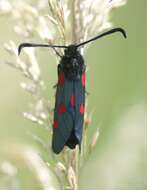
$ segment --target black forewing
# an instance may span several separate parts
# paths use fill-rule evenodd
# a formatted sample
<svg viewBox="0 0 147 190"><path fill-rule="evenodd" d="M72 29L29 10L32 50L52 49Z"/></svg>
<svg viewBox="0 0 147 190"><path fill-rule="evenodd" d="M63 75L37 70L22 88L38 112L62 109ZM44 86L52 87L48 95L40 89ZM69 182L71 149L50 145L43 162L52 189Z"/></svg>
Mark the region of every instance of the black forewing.
<svg viewBox="0 0 147 190"><path fill-rule="evenodd" d="M64 84L63 85L57 84L56 98L54 114L54 120L58 121L59 126L57 128L53 128L52 148L55 153L60 153L64 146L66 145L70 147L70 148L74 148L76 144L81 144L83 128L84 116L84 111L83 113L79 112L81 111L80 109L81 105L85 106L85 86L83 86L82 81L82 77L78 80L69 80L65 78L64 80ZM66 109L66 110L63 114L59 113L59 108L61 104L65 105ZM75 105L73 108L71 105L71 96L74 95L75 97ZM62 71L59 66L58 69L58 78L60 75ZM85 73L85 69L84 68L83 73Z"/></svg>
<svg viewBox="0 0 147 190"><path fill-rule="evenodd" d="M79 146L81 143L83 130L84 116L84 110L80 110L81 105L82 106L85 107L85 86L83 86L82 81L82 77L81 80L78 80L75 87L76 104L76 109L75 107L76 112L75 119L75 135L77 138L79 142ZM83 72L84 74L85 72L85 68ZM83 111L82 113L79 111Z"/></svg>
<svg viewBox="0 0 147 190"><path fill-rule="evenodd" d="M74 82L65 78L64 80L64 84L63 85L57 84L56 98L54 114L54 120L57 121L58 121L58 126L57 128L53 128L52 147L53 151L56 153L60 153L67 141L70 136L71 133L74 126L73 117L71 113L70 113L68 109L70 101L70 98L73 93L74 87ZM59 113L59 108L61 104L65 106L66 107L66 111L63 113ZM58 78L60 75L62 71L59 66L58 69Z"/></svg>

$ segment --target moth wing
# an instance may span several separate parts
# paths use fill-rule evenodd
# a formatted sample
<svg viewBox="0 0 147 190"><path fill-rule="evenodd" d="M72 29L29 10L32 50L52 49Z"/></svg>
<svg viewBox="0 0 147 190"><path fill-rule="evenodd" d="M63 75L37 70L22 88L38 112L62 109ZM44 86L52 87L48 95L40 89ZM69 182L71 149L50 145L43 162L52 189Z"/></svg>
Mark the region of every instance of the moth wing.
<svg viewBox="0 0 147 190"><path fill-rule="evenodd" d="M54 114L54 120L53 131L52 144L52 148L55 153L60 153L67 141L70 136L71 133L73 128L73 119L71 114L68 110L69 102L70 102L70 98L73 92L73 81L70 81L66 79L63 72L61 71L59 74L59 78L57 86L56 97L55 107Z"/></svg>
<svg viewBox="0 0 147 190"><path fill-rule="evenodd" d="M79 146L81 144L83 129L84 118L85 106L85 69L81 77L81 80L78 80L76 84L75 91L76 102L76 106L75 110L76 108L75 124L75 134L79 142Z"/></svg>

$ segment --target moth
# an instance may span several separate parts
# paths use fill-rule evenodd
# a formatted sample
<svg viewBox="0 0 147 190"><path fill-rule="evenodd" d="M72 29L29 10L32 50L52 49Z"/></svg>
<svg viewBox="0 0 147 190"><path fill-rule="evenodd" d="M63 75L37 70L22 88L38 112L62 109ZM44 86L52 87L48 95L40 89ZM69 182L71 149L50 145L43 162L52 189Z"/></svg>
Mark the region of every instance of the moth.
<svg viewBox="0 0 147 190"><path fill-rule="evenodd" d="M64 48L64 54L65 55L61 56L56 49L56 53L60 56L60 61L57 68L58 77L58 81L56 89L55 103L54 114L53 132L52 143L52 149L54 153L59 154L66 145L71 149L74 149L78 144L80 148L81 147L83 128L84 121L85 103L85 95L86 75L85 70L86 72L86 66L85 66L83 57L80 52L80 48L89 43L107 35L117 32L120 32L126 39L126 33L124 29L120 28L114 28L95 37L82 43L69 45L68 46L62 45L37 44L31 43L21 43L18 48L18 55L23 48L30 47L34 47L59 48Z"/></svg>

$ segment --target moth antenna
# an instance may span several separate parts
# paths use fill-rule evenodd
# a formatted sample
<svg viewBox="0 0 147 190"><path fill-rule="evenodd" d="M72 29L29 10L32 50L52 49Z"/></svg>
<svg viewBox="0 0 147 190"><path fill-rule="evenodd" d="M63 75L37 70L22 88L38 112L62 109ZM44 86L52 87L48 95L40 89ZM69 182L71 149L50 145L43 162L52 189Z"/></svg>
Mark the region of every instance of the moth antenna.
<svg viewBox="0 0 147 190"><path fill-rule="evenodd" d="M55 49L53 48L67 48L69 47L62 45L64 46L60 45L62 46L58 45L41 44L27 43L21 43L18 47L18 55L20 55L22 49L26 47L40 47L51 48Z"/></svg>
<svg viewBox="0 0 147 190"><path fill-rule="evenodd" d="M78 47L82 46L88 43L96 40L107 35L109 35L116 32L120 32L123 36L124 38L128 38L127 37L125 30L121 28L116 28L112 29L97 36L91 39L81 43L75 46Z"/></svg>

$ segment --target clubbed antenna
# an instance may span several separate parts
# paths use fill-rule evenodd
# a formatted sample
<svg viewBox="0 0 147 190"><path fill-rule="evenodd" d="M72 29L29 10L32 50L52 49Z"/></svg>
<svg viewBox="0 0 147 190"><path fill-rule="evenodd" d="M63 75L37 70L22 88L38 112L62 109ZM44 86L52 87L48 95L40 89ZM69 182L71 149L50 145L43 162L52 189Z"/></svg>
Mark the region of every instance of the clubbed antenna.
<svg viewBox="0 0 147 190"><path fill-rule="evenodd" d="M54 48L68 48L68 46L52 45L46 44L42 44L28 43L21 43L18 48L18 56L20 54L22 49L26 47L41 47Z"/></svg>
<svg viewBox="0 0 147 190"><path fill-rule="evenodd" d="M75 46L78 47L79 47L84 45L88 43L96 40L107 35L109 35L116 32L120 32L124 37L124 38L128 38L127 37L125 30L121 28L116 28L112 29L97 36L91 39L81 43Z"/></svg>
<svg viewBox="0 0 147 190"><path fill-rule="evenodd" d="M124 37L125 39L127 36L125 30L121 28L116 28L112 29L97 36L91 39L81 43L77 45L74 46L77 47L77 48L84 45L88 43L96 40L107 35L109 35L116 32L120 32ZM26 47L43 47L47 48L45 47L50 48L67 48L70 46L59 45L55 45L43 44L27 43L21 43L18 48L18 55L20 54L22 49Z"/></svg>

